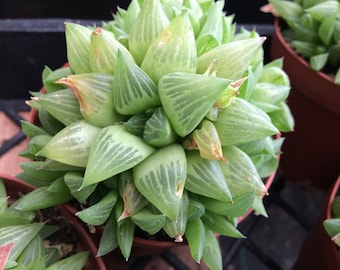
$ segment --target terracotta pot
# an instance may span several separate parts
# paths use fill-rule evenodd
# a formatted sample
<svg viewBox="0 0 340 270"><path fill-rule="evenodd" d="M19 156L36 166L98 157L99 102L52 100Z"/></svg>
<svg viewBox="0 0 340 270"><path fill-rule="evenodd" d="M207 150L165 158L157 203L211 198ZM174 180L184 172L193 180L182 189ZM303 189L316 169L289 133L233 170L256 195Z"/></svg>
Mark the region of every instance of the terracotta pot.
<svg viewBox="0 0 340 270"><path fill-rule="evenodd" d="M61 205L57 208L63 215L67 216L69 220L73 225L78 233L79 242L77 247L77 251L81 251L88 250L91 252L89 256L88 260L85 266L84 265L84 270L106 270L106 267L102 258L100 257L96 257L97 252L97 248L95 244L89 235L84 228L82 223L77 220L73 214L73 210L68 206ZM14 199L18 198L19 194L25 194L33 190L35 187L32 186L12 176L5 174L0 174L0 178L3 179L7 192L10 198Z"/></svg>
<svg viewBox="0 0 340 270"><path fill-rule="evenodd" d="M293 114L295 121L295 131L284 135L286 138L282 148L282 155L278 174L284 179L293 181L303 186L313 188L327 190L330 188L340 171L339 163L340 157L340 142L339 138L340 116L340 86L336 85L326 74L312 70L307 62L299 56L285 40L281 34L281 30L284 26L279 19L275 19L274 32L271 45L270 54L272 59L284 57L284 69L290 79L292 88L288 99L288 104Z"/></svg>
<svg viewBox="0 0 340 270"><path fill-rule="evenodd" d="M338 252L336 245L332 242L331 238L324 229L323 222L326 219L331 218L331 205L335 197L340 186L340 175L337 180L326 196L320 216L316 224L312 229L307 235L304 241L301 246L299 255L296 262L294 270L303 270L307 269L312 270L329 270L340 269L340 260Z"/></svg>

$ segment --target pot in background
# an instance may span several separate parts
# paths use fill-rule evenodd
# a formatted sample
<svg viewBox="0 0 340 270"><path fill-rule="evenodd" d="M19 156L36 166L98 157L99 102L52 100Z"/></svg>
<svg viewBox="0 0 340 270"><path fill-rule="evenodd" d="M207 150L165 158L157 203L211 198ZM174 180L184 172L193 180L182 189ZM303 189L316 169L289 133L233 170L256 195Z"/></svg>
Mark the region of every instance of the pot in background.
<svg viewBox="0 0 340 270"><path fill-rule="evenodd" d="M308 62L301 58L284 39L281 33L281 29L285 27L277 17L274 26L274 33L271 45L270 53L272 59L284 57L284 70L288 75L290 79L292 88L289 96L287 100L295 120L295 131L285 134L284 133L285 141L282 148L282 153L278 174L284 179L295 182L307 188L327 190L331 187L340 171L339 163L340 157L340 143L339 138L340 116L340 86L335 84L330 77L323 73L312 70L309 66Z"/></svg>

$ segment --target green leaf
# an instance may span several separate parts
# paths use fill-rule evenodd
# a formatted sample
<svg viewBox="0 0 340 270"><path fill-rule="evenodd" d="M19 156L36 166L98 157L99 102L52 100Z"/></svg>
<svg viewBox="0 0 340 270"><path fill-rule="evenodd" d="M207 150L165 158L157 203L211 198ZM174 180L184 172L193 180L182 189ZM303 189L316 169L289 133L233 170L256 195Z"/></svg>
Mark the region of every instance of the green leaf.
<svg viewBox="0 0 340 270"><path fill-rule="evenodd" d="M261 215L265 217L269 217L268 216L267 212L263 203L263 199L260 197L256 196L252 206L253 210L259 215Z"/></svg>
<svg viewBox="0 0 340 270"><path fill-rule="evenodd" d="M77 216L86 223L93 225L101 225L105 223L105 222L109 217L113 209L118 197L118 192L115 190L111 190L109 193L104 196L103 197L99 202L84 209L76 213Z"/></svg>
<svg viewBox="0 0 340 270"><path fill-rule="evenodd" d="M98 256L103 256L109 253L118 247L118 242L116 230L117 230L117 222L114 216L114 213L112 212L109 218L104 227L104 228L100 241L98 249Z"/></svg>
<svg viewBox="0 0 340 270"><path fill-rule="evenodd" d="M175 72L164 76L159 82L158 87L161 100L164 110L170 121L173 127L180 137L184 137L193 131L198 125L209 111L219 97L231 82L227 79L213 77L205 75L184 73L180 72Z"/></svg>
<svg viewBox="0 0 340 270"><path fill-rule="evenodd" d="M151 117L146 121L144 128L143 136L143 140L147 143L155 147L160 147L168 145L175 142L178 137L169 120L162 107L158 107L153 113Z"/></svg>
<svg viewBox="0 0 340 270"><path fill-rule="evenodd" d="M20 164L20 168L22 168L24 172L32 176L36 179L36 182L39 182L44 185L48 185L53 181L64 174L64 172L62 171L51 171L43 169L42 166L44 165L44 161L27 161Z"/></svg>
<svg viewBox="0 0 340 270"><path fill-rule="evenodd" d="M91 37L92 30L85 26L75 23L69 22L65 24L66 50L67 48L67 58L71 68L74 73L87 73L91 71L89 60Z"/></svg>
<svg viewBox="0 0 340 270"><path fill-rule="evenodd" d="M269 2L274 8L277 13L284 19L290 21L296 21L300 18L304 11L302 7L297 3L293 1L272 0L271 0L269 0Z"/></svg>
<svg viewBox="0 0 340 270"><path fill-rule="evenodd" d="M160 101L157 87L150 77L129 57L121 51L118 51L116 71L115 74L115 84L113 93L114 97L113 96L114 105L118 112L125 115L132 115L144 112L146 110L152 107L156 107L160 105Z"/></svg>
<svg viewBox="0 0 340 270"><path fill-rule="evenodd" d="M130 217L127 218L122 220L118 222L116 232L118 244L124 258L127 260L129 259L131 253L133 241L135 230L135 225L132 221ZM117 207L115 207L115 215L117 221L119 217L123 210L123 204L121 200L120 199L117 203Z"/></svg>
<svg viewBox="0 0 340 270"><path fill-rule="evenodd" d="M122 172L119 176L119 191L120 195L123 200L124 204L124 210L120 217L119 216L118 221L127 217L132 216L149 203L138 190L135 185L133 179L132 170L127 170L129 171Z"/></svg>
<svg viewBox="0 0 340 270"><path fill-rule="evenodd" d="M311 7L307 9L306 8L306 12L310 13L315 19L321 22L325 20L330 17L335 17L333 16L338 15L339 9L339 5L338 1L334 0L330 0L326 1L322 1Z"/></svg>
<svg viewBox="0 0 340 270"><path fill-rule="evenodd" d="M133 215L131 217L132 221L140 228L144 231L151 235L153 235L160 231L165 224L166 220L166 216L163 214L159 213L155 213L146 207L145 207Z"/></svg>
<svg viewBox="0 0 340 270"><path fill-rule="evenodd" d="M71 270L69 269L76 270L82 270L85 264L90 253L88 252L90 251L81 251L83 252L78 252L77 254L67 257L53 264L46 268L46 270Z"/></svg>
<svg viewBox="0 0 340 270"><path fill-rule="evenodd" d="M199 219L194 219L196 220L188 221L185 232L185 235L188 242L191 254L195 261L198 263L201 261L203 254L204 245L205 239L205 228L203 222Z"/></svg>
<svg viewBox="0 0 340 270"><path fill-rule="evenodd" d="M240 194L233 196L233 202L231 203L224 202L219 200L212 199L207 197L200 197L200 200L206 208L207 209L217 214L226 215L224 216L233 217L240 217L246 213L252 205L255 198L255 191L246 191L242 194Z"/></svg>
<svg viewBox="0 0 340 270"><path fill-rule="evenodd" d="M40 95L36 97L32 97L32 101L37 103L56 119L62 123L67 126L68 125L78 121L79 120L83 119L83 118L80 112L79 103L77 98L70 89L63 89L51 93L45 94ZM39 113L41 110L39 108Z"/></svg>
<svg viewBox="0 0 340 270"><path fill-rule="evenodd" d="M50 114L46 109L41 107L38 112L38 118L39 123L38 124L42 126L42 128L48 132L49 134L53 135L57 133L63 128L65 127L65 125ZM30 103L30 105L33 100L35 102L33 99Z"/></svg>
<svg viewBox="0 0 340 270"><path fill-rule="evenodd" d="M58 80L58 83L62 83L69 87L77 98L80 108L80 113L87 122L95 126L102 127L121 121L124 118L116 112L113 103L113 76L109 74L92 72L94 73L70 75L68 77Z"/></svg>
<svg viewBox="0 0 340 270"><path fill-rule="evenodd" d="M206 16L206 20L199 33L196 39L197 49L198 55L201 55L206 52L221 44L223 36L223 11L224 1L214 2L210 8L205 15Z"/></svg>
<svg viewBox="0 0 340 270"><path fill-rule="evenodd" d="M39 234L37 234L32 240L25 248L19 257L18 256L17 262L18 264L16 269L35 270L45 270L46 267L45 250L43 243L43 241Z"/></svg>
<svg viewBox="0 0 340 270"><path fill-rule="evenodd" d="M195 73L196 69L197 55L195 38L187 11L174 18L159 36L153 41L148 50L141 65L141 67L151 78L156 84L166 74L174 72L178 72Z"/></svg>
<svg viewBox="0 0 340 270"><path fill-rule="evenodd" d="M70 165L81 167L86 167L89 157L90 152L90 148L101 129L92 125L88 123L84 120L80 120L66 127L56 134L38 154L39 155Z"/></svg>
<svg viewBox="0 0 340 270"><path fill-rule="evenodd" d="M212 231L208 229L206 229L204 247L202 259L210 269L215 270L221 270L223 269L222 264L222 257L219 243L216 237Z"/></svg>
<svg viewBox="0 0 340 270"><path fill-rule="evenodd" d="M340 218L332 218L324 220L323 224L326 231L330 236L331 237L333 237L340 232Z"/></svg>
<svg viewBox="0 0 340 270"><path fill-rule="evenodd" d="M9 208L0 212L0 227L2 227L14 225L21 225L28 224L32 222L35 216L36 215L32 212L25 212L16 210L16 209Z"/></svg>
<svg viewBox="0 0 340 270"><path fill-rule="evenodd" d="M83 173L81 172L75 172L69 171L71 172L67 172L64 176L64 179L65 183L69 189L73 197L79 201L77 202L83 203L87 200L89 196L93 193L97 186L97 184L94 184L81 189L80 188L83 182Z"/></svg>
<svg viewBox="0 0 340 270"><path fill-rule="evenodd" d="M181 145L176 144L172 144L159 149L146 159L133 168L133 175L136 187L152 204L168 217L173 220L176 220L180 209L181 200L187 174L187 166L185 153Z"/></svg>
<svg viewBox="0 0 340 270"><path fill-rule="evenodd" d="M14 244L9 259L16 260L20 255L25 248L38 233L44 225L44 223L31 223L33 224L19 225L9 226L0 228L0 246L9 243L13 242Z"/></svg>
<svg viewBox="0 0 340 270"><path fill-rule="evenodd" d="M244 238L244 236L226 217L221 215L216 215L218 214L208 211L206 211L202 218L201 218L206 228L210 230L218 233L222 235L228 236L236 238Z"/></svg>
<svg viewBox="0 0 340 270"><path fill-rule="evenodd" d="M335 15L333 16L328 15L328 16L321 24L319 28L318 33L321 39L326 46L329 46L333 40L333 35L335 27L336 16Z"/></svg>
<svg viewBox="0 0 340 270"><path fill-rule="evenodd" d="M21 128L23 132L28 138L32 138L37 135L49 135L47 131L46 131L42 128L35 125L35 124L28 122L30 121L21 120Z"/></svg>
<svg viewBox="0 0 340 270"><path fill-rule="evenodd" d="M324 54L315 55L310 58L310 65L312 69L318 71L325 67L329 54L330 53L322 53Z"/></svg>
<svg viewBox="0 0 340 270"><path fill-rule="evenodd" d="M196 198L197 197L190 194L189 206L188 213L188 221L193 221L191 220L199 219L205 212L205 208L202 202L198 201L200 200Z"/></svg>
<svg viewBox="0 0 340 270"><path fill-rule="evenodd" d="M332 204L332 216L336 218L340 218L340 196L336 196L333 201Z"/></svg>
<svg viewBox="0 0 340 270"><path fill-rule="evenodd" d="M90 154L89 159L85 173L84 180L82 188L87 186L104 180L126 170L132 168L153 153L155 149L148 145L140 138L128 132L123 125L113 125L102 129L93 143Z"/></svg>
<svg viewBox="0 0 340 270"><path fill-rule="evenodd" d="M159 0L153 0L151 1L145 1L141 8L139 15L131 26L129 37L129 50L136 60L137 64L140 65L151 44L160 33L166 28L169 23L169 19L165 13Z"/></svg>
<svg viewBox="0 0 340 270"><path fill-rule="evenodd" d="M230 105L219 112L218 118L215 124L222 146L233 145L249 142L250 141L259 139L279 133L279 131L273 124L268 115L258 108L245 100L235 97ZM228 160L228 156L224 153L225 158Z"/></svg>
<svg viewBox="0 0 340 270"><path fill-rule="evenodd" d="M261 178L260 177L254 164L248 155L243 151L237 147L233 146L228 147L224 147L223 150L225 155L228 159L228 163L219 162L225 178L232 195L242 194L248 191L255 191L257 195L262 196L268 193L267 192L266 188Z"/></svg>
<svg viewBox="0 0 340 270"><path fill-rule="evenodd" d="M46 93L50 93L56 91L64 89L64 87L56 82L59 79L65 77L72 74L72 71L70 67L62 67L55 70L50 70L50 72L47 76L43 78L43 83ZM45 67L44 71L48 69L49 68L45 66Z"/></svg>
<svg viewBox="0 0 340 270"><path fill-rule="evenodd" d="M202 195L208 197L214 198L218 200L232 202L232 197L230 191L224 178L223 172L217 160L210 160L201 158L198 151L189 151L186 153L187 157L187 177L185 187L188 190L194 193Z"/></svg>
<svg viewBox="0 0 340 270"><path fill-rule="evenodd" d="M127 55L132 59L133 59L130 53L116 38L113 32L104 29L99 27L98 27L92 32L91 37L90 52L88 56L90 60L90 64L92 72L107 73L112 75L115 74L115 70L117 65L117 55L119 50L123 51Z"/></svg>
<svg viewBox="0 0 340 270"><path fill-rule="evenodd" d="M179 212L177 217L176 220L172 220L166 217L166 221L163 227L163 229L167 234L170 238L174 238L176 243L177 242L183 242L183 236L185 232L187 221L188 214L189 198L187 193L184 189L183 195L181 201Z"/></svg>
<svg viewBox="0 0 340 270"><path fill-rule="evenodd" d="M268 113L270 117L273 124L282 132L289 132L294 130L295 124L294 118L292 113L289 107L286 102L282 102L278 104L278 110Z"/></svg>
<svg viewBox="0 0 340 270"><path fill-rule="evenodd" d="M265 39L264 37L258 37L256 38L251 38L234 41L227 43L225 43L210 50L199 57L197 63L197 73L203 74L212 65L211 69L212 73L216 71L216 77L226 78L232 80L236 80L241 78L244 73L248 68L256 55L260 50Z"/></svg>
<svg viewBox="0 0 340 270"><path fill-rule="evenodd" d="M15 206L16 209L23 211L33 211L53 206L64 203L72 199L72 195L68 192L63 191L61 192L49 192L48 190L49 186L44 186L36 189L27 194L23 197L20 198L17 202Z"/></svg>

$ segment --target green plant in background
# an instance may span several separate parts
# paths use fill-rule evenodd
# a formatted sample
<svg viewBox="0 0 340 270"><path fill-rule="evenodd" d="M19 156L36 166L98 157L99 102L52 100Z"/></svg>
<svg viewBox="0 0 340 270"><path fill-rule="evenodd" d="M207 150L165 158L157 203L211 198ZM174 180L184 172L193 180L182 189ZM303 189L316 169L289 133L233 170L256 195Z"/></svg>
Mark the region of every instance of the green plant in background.
<svg viewBox="0 0 340 270"><path fill-rule="evenodd" d="M266 40L256 32L243 29L238 33L232 15L224 15L224 1L185 1L133 0L127 9L119 9L113 20L95 28L72 23L65 24L68 66L53 70L46 67L43 73L44 92L32 92L32 99L27 103L38 112L39 123L22 122L22 129L29 139L27 149L20 154L33 160L21 165L23 171L17 177L38 187L17 204L15 208L27 211L51 206L70 201L82 205L76 216L92 226L105 225L99 248L99 255L104 255L119 247L126 260L130 256L134 235L140 233L151 236L163 235L178 242L187 241L194 259L198 262L202 260L212 269L222 269L221 253L214 233L235 237L245 237L237 228L237 220L251 208L263 215L267 215L261 199L268 193L263 180L277 169L280 150L283 139L276 136L281 131L293 131L294 121L286 102L290 89L289 79L282 69L282 59L264 64L262 43Z"/></svg>
<svg viewBox="0 0 340 270"><path fill-rule="evenodd" d="M340 84L340 2L336 0L268 0L274 9L274 15L281 17L287 24L288 28L282 29L282 33L286 40L291 43L294 49L309 62L311 68L318 71L321 70L333 78L336 84Z"/></svg>
<svg viewBox="0 0 340 270"><path fill-rule="evenodd" d="M63 243L49 244L47 239L58 231L57 225L49 225L47 220L37 220L37 212L31 211L25 211L17 210L15 206L22 199L26 200L24 195L16 201L10 203L5 186L2 179L0 179L0 259L0 269L11 269L15 270L24 269L47 269L45 270L63 269L67 270L72 269L82 269L86 262L89 252L84 251L74 254L74 250L61 247Z"/></svg>
<svg viewBox="0 0 340 270"><path fill-rule="evenodd" d="M338 248L339 251L340 245L340 197L339 195L334 198L334 199L331 206L332 218L331 218L324 220L323 224L326 231L331 238L332 240ZM340 257L340 252L339 255Z"/></svg>

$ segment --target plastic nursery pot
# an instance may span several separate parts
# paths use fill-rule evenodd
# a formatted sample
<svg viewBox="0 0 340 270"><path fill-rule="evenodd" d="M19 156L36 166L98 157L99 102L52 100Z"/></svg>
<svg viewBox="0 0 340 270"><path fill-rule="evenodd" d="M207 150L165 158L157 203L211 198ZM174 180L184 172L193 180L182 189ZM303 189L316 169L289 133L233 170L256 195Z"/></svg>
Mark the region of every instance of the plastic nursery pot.
<svg viewBox="0 0 340 270"><path fill-rule="evenodd" d="M316 224L312 229L307 235L304 241L301 246L299 255L296 262L294 270L302 270L306 269L313 270L320 270L318 269L329 270L340 269L340 260L338 251L336 246L329 236L325 230L323 225L323 221L331 217L331 206L334 199L340 186L340 175L339 175L334 185L329 190L324 202L321 214Z"/></svg>
<svg viewBox="0 0 340 270"><path fill-rule="evenodd" d="M59 212L59 213L67 217L67 219L72 225L77 233L78 236L77 251L83 251L87 250L91 252L86 263L83 269L86 270L106 270L106 267L102 258L100 257L96 257L97 251L97 247L84 228L82 223L79 222L73 214L72 206L61 205L57 207ZM21 194L25 194L34 189L35 187L28 184L10 175L0 173L0 177L4 182L8 195L13 200L17 199Z"/></svg>
<svg viewBox="0 0 340 270"><path fill-rule="evenodd" d="M309 66L308 62L301 58L285 40L281 33L285 26L280 19L275 19L274 32L271 45L270 54L272 59L284 57L284 69L290 79L292 88L289 96L287 100L295 120L295 131L284 135L285 139L282 149L282 155L278 174L284 179L293 181L307 188L328 190L330 188L340 171L339 167L340 153L339 128L340 124L340 86L335 84L330 77L323 73L312 70Z"/></svg>

